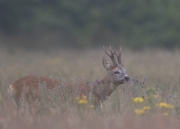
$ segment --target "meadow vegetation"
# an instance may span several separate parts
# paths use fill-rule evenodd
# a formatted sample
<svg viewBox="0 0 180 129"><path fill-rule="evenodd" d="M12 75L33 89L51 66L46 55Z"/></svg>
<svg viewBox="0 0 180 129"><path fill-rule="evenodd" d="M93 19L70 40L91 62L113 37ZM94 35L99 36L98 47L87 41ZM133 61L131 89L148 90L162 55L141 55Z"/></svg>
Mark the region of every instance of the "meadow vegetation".
<svg viewBox="0 0 180 129"><path fill-rule="evenodd" d="M8 51L4 49L0 49L0 56L1 61L0 70L0 79L1 83L0 90L0 129L10 129L8 128L18 129L24 128L29 129L50 129L48 128L57 129L61 128L86 129L110 129L108 128L117 129L145 129L157 128L160 129L178 129L180 126L180 78L180 51L152 50L146 50L135 52L129 50L123 49L122 57L122 61L126 70L127 74L131 77L131 81L127 84L120 85L104 103L99 107L95 109L90 103L86 96L82 96L78 98L74 98L76 103L71 103L71 98L66 97L61 98L56 94L54 92L53 101L49 102L44 96L40 102L36 101L32 103L30 111L30 105L24 101L21 109L17 109L12 97L8 92L8 86L15 80L27 75L34 75L50 77L69 82L75 82L78 80L83 82L100 80L107 74L102 64L102 56L105 55L103 49L90 50L84 51L67 50L41 51L28 51L20 50Z"/></svg>

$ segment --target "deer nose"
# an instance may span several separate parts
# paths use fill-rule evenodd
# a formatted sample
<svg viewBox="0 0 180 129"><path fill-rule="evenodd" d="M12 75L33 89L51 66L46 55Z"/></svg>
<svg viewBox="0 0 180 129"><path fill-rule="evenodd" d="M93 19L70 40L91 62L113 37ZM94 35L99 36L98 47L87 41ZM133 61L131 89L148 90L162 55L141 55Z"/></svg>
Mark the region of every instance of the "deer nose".
<svg viewBox="0 0 180 129"><path fill-rule="evenodd" d="M127 82L128 80L129 82L130 78L129 76L125 76L124 78Z"/></svg>

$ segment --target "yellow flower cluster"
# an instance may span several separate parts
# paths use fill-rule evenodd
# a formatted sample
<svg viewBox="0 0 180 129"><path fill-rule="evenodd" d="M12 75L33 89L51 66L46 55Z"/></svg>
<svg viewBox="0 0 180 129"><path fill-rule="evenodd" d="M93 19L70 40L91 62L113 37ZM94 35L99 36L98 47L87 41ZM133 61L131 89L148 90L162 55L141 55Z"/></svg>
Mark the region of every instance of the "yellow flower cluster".
<svg viewBox="0 0 180 129"><path fill-rule="evenodd" d="M143 103L144 101L144 99L140 97L135 97L137 98L133 98L133 102L136 103Z"/></svg>
<svg viewBox="0 0 180 129"><path fill-rule="evenodd" d="M151 109L150 106L145 106L141 109L135 109L134 112L135 113L139 115L145 114L146 111Z"/></svg>
<svg viewBox="0 0 180 129"><path fill-rule="evenodd" d="M158 98L157 95L153 95L154 98Z"/></svg>
<svg viewBox="0 0 180 129"><path fill-rule="evenodd" d="M145 111L152 109L151 108L150 106L149 106L145 106L141 109Z"/></svg>
<svg viewBox="0 0 180 129"><path fill-rule="evenodd" d="M165 103L166 102L162 102L158 104L155 105L161 108L163 108L170 109L174 107L173 105Z"/></svg>
<svg viewBox="0 0 180 129"><path fill-rule="evenodd" d="M94 108L94 105L89 106L92 108Z"/></svg>
<svg viewBox="0 0 180 129"><path fill-rule="evenodd" d="M156 89L153 87L148 87L147 90L148 91L152 90L153 91Z"/></svg>
<svg viewBox="0 0 180 129"><path fill-rule="evenodd" d="M157 95L149 95L151 96L146 96L145 99L149 99L152 98L157 99L158 98Z"/></svg>
<svg viewBox="0 0 180 129"><path fill-rule="evenodd" d="M134 112L135 113L139 115L141 115L145 113L145 111L141 109L135 109Z"/></svg>
<svg viewBox="0 0 180 129"><path fill-rule="evenodd" d="M79 104L84 105L82 104L87 104L88 103L87 98L87 96L83 95L81 97L77 97L76 99L78 103Z"/></svg>

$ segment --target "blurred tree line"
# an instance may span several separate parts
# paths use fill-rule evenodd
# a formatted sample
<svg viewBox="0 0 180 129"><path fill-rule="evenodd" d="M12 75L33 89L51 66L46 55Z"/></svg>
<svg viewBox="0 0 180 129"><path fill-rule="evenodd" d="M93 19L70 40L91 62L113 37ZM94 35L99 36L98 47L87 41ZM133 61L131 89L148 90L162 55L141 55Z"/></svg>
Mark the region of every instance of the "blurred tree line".
<svg viewBox="0 0 180 129"><path fill-rule="evenodd" d="M113 44L117 46L121 44L128 46L132 48L155 47L157 46L160 47L172 48L180 46L180 0L0 0L0 31L8 35L22 34L33 35L34 33L35 37L38 34L42 36L44 32L52 33L56 33L57 37L59 38L56 45L62 45L67 46L69 45L81 47L102 45ZM34 46L35 42L28 43ZM62 42L58 41L62 39ZM16 44L18 45L18 41Z"/></svg>

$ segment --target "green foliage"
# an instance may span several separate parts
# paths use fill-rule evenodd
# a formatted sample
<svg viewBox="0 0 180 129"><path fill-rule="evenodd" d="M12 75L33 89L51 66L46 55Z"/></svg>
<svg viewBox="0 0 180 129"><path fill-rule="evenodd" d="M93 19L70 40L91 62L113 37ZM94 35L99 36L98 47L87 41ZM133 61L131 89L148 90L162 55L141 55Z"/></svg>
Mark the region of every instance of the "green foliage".
<svg viewBox="0 0 180 129"><path fill-rule="evenodd" d="M13 0L15 1L7 0L0 0L0 29L7 32L28 32L30 30L45 29L49 31L63 31L63 33L70 33L69 38L74 36L78 39L76 45L83 46L94 46L98 43L109 44L110 41L111 44L118 45L120 41L128 46L134 48L139 48L153 46L163 46L169 48L180 46L180 16L179 14L180 10L179 6L180 2L179 0L170 0L172 1L164 0L133 0L135 1L127 0L59 0Z"/></svg>

